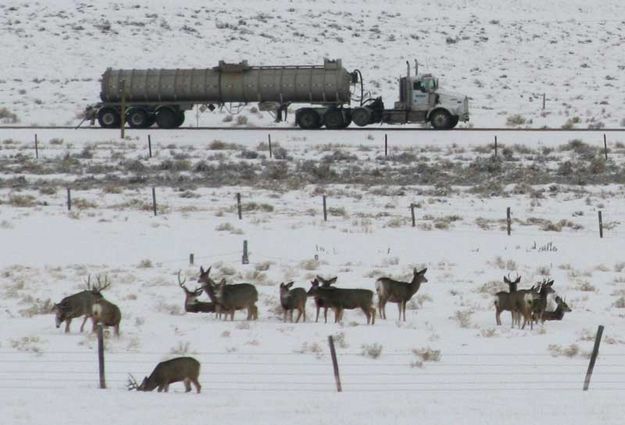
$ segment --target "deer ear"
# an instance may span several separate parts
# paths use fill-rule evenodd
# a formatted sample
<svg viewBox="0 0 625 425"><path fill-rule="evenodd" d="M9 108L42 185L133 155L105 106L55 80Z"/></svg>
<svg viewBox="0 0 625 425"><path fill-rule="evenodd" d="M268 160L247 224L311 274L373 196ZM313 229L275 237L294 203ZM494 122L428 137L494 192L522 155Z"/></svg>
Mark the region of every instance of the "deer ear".
<svg viewBox="0 0 625 425"><path fill-rule="evenodd" d="M508 284L512 282L505 276L503 278L504 282Z"/></svg>
<svg viewBox="0 0 625 425"><path fill-rule="evenodd" d="M293 286L294 282L292 281L290 282L285 285L287 288L291 288Z"/></svg>
<svg viewBox="0 0 625 425"><path fill-rule="evenodd" d="M204 272L203 266L200 266L200 273L203 274Z"/></svg>
<svg viewBox="0 0 625 425"><path fill-rule="evenodd" d="M427 269L428 268L424 268L424 269L417 273L420 275L424 275L426 273Z"/></svg>
<svg viewBox="0 0 625 425"><path fill-rule="evenodd" d="M328 280L328 284L332 284L336 283L336 282L338 278L337 276L334 277Z"/></svg>
<svg viewBox="0 0 625 425"><path fill-rule="evenodd" d="M519 278L518 276L514 283L518 283L517 284L520 282L521 278L520 275Z"/></svg>

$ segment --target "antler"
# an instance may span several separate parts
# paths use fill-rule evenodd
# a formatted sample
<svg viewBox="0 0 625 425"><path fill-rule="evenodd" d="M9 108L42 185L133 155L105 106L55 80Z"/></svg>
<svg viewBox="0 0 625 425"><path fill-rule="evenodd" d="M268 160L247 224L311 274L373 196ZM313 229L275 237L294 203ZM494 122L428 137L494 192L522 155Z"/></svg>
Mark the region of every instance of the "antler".
<svg viewBox="0 0 625 425"><path fill-rule="evenodd" d="M130 392L132 390L136 390L140 387L139 386L136 380L133 376L133 375L129 373L128 375L129 375L127 386L127 388Z"/></svg>
<svg viewBox="0 0 625 425"><path fill-rule="evenodd" d="M103 290L108 288L110 285L111 284L108 279L108 276L105 275L104 278L104 282L101 282L100 275L96 276L97 281L97 285L94 289L99 292L103 291Z"/></svg>
<svg viewBox="0 0 625 425"><path fill-rule="evenodd" d="M182 282L181 279L181 270L179 270L177 275L178 279L179 286L184 289L186 289L184 285L186 281L186 276L185 278Z"/></svg>
<svg viewBox="0 0 625 425"><path fill-rule="evenodd" d="M89 273L87 281L85 282L87 290L90 291L92 289L91 286L90 279L90 275Z"/></svg>

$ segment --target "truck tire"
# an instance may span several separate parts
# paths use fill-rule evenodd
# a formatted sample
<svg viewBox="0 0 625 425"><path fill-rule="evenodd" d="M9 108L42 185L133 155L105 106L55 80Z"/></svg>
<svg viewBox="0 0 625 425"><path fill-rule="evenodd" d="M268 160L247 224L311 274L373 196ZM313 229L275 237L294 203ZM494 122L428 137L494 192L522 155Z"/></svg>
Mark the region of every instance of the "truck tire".
<svg viewBox="0 0 625 425"><path fill-rule="evenodd" d="M148 113L144 109L140 108L132 108L127 114L127 119L128 125L132 128L146 128L150 126L150 121Z"/></svg>
<svg viewBox="0 0 625 425"><path fill-rule="evenodd" d="M184 123L185 119L185 115L184 111L180 110L179 112L178 110L178 118L177 122L176 127L179 127Z"/></svg>
<svg viewBox="0 0 625 425"><path fill-rule="evenodd" d="M318 113L314 110L309 108L298 110L297 115L297 122L301 129L317 129L321 127L321 119Z"/></svg>
<svg viewBox="0 0 625 425"><path fill-rule="evenodd" d="M120 113L113 107L104 107L98 111L98 121L101 127L106 128L119 128L121 123Z"/></svg>
<svg viewBox="0 0 625 425"><path fill-rule="evenodd" d="M324 115L324 121L327 129L341 129L346 127L346 122L344 116L343 111L338 109L328 109Z"/></svg>
<svg viewBox="0 0 625 425"><path fill-rule="evenodd" d="M432 127L438 130L445 129L449 129L453 127L451 127L452 121L452 116L446 110L442 109L438 109L433 111L430 116L430 120Z"/></svg>
<svg viewBox="0 0 625 425"><path fill-rule="evenodd" d="M157 111L156 116L156 120L157 124L160 128L167 129L171 129L176 128L177 124L179 121L179 117L177 113L172 109L168 107L162 107Z"/></svg>
<svg viewBox="0 0 625 425"><path fill-rule="evenodd" d="M351 118L354 123L358 126L362 127L367 125L370 123L371 115L371 111L366 108L360 107L353 110Z"/></svg>
<svg viewBox="0 0 625 425"><path fill-rule="evenodd" d="M450 125L450 129L451 129L455 128L459 121L459 117L457 116L452 116L451 124Z"/></svg>

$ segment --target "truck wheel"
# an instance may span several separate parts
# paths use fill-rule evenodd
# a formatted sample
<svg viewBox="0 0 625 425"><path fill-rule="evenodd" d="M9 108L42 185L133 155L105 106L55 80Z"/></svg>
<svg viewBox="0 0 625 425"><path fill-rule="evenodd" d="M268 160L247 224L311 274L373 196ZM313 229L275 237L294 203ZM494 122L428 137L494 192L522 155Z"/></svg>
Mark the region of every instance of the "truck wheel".
<svg viewBox="0 0 625 425"><path fill-rule="evenodd" d="M329 109L324 115L324 120L325 124L328 129L338 129L345 128L345 121L342 110L336 109Z"/></svg>
<svg viewBox="0 0 625 425"><path fill-rule="evenodd" d="M161 128L166 129L170 129L175 128L179 120L179 117L175 111L167 107L163 107L158 110L156 114L156 119L157 125Z"/></svg>
<svg viewBox="0 0 625 425"><path fill-rule="evenodd" d="M440 109L434 111L430 116L430 120L431 124L434 128L438 130L443 129L447 129L451 128L452 118L450 114L445 110Z"/></svg>
<svg viewBox="0 0 625 425"><path fill-rule="evenodd" d="M362 127L368 125L370 121L371 115L370 111L366 108L359 107L352 111L352 121L358 126Z"/></svg>
<svg viewBox="0 0 625 425"><path fill-rule="evenodd" d="M121 123L120 115L116 109L111 107L106 107L98 110L98 121L101 127L106 128L119 128Z"/></svg>
<svg viewBox="0 0 625 425"><path fill-rule="evenodd" d="M457 116L453 116L451 121L450 126L449 128L451 129L455 128L459 121L459 117Z"/></svg>
<svg viewBox="0 0 625 425"><path fill-rule="evenodd" d="M145 128L149 127L150 123L149 117L147 113L144 109L138 108L132 108L127 114L127 121L129 126L133 128Z"/></svg>
<svg viewBox="0 0 625 425"><path fill-rule="evenodd" d="M299 125L303 129L317 129L321 127L321 122L319 114L315 110L311 109L303 109L298 111L297 116L297 121Z"/></svg>
<svg viewBox="0 0 625 425"><path fill-rule="evenodd" d="M184 111L180 110L179 112L178 110L178 118L177 122L176 127L179 127L184 123L185 119L185 115Z"/></svg>

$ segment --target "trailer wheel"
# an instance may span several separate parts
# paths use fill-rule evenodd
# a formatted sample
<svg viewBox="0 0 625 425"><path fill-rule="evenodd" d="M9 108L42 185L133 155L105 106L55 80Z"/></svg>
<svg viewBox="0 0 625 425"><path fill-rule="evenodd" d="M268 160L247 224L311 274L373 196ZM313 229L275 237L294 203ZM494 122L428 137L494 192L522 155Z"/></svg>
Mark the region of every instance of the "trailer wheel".
<svg viewBox="0 0 625 425"><path fill-rule="evenodd" d="M346 127L345 122L344 116L342 111L338 109L329 109L324 115L324 120L325 124L328 129L340 129Z"/></svg>
<svg viewBox="0 0 625 425"><path fill-rule="evenodd" d="M146 128L150 126L150 121L148 113L144 109L138 108L132 108L127 114L127 121L130 127L135 128Z"/></svg>
<svg viewBox="0 0 625 425"><path fill-rule="evenodd" d="M156 114L156 120L157 124L160 128L167 129L171 129L176 127L179 121L179 117L175 111L168 107L163 107L158 110Z"/></svg>
<svg viewBox="0 0 625 425"><path fill-rule="evenodd" d="M297 122L302 129L317 129L321 127L321 120L319 114L315 110L311 109L302 109L297 112Z"/></svg>
<svg viewBox="0 0 625 425"><path fill-rule="evenodd" d="M106 128L119 128L121 123L120 115L116 109L112 107L104 107L98 111L98 121L101 127Z"/></svg>
<svg viewBox="0 0 625 425"><path fill-rule="evenodd" d="M450 113L443 109L439 109L432 112L430 116L430 120L432 127L439 130L442 129L447 129L452 128L451 123L452 125L452 118Z"/></svg>
<svg viewBox="0 0 625 425"><path fill-rule="evenodd" d="M370 121L371 117L371 112L366 108L360 107L352 110L352 121L358 126L362 127L368 125Z"/></svg>

